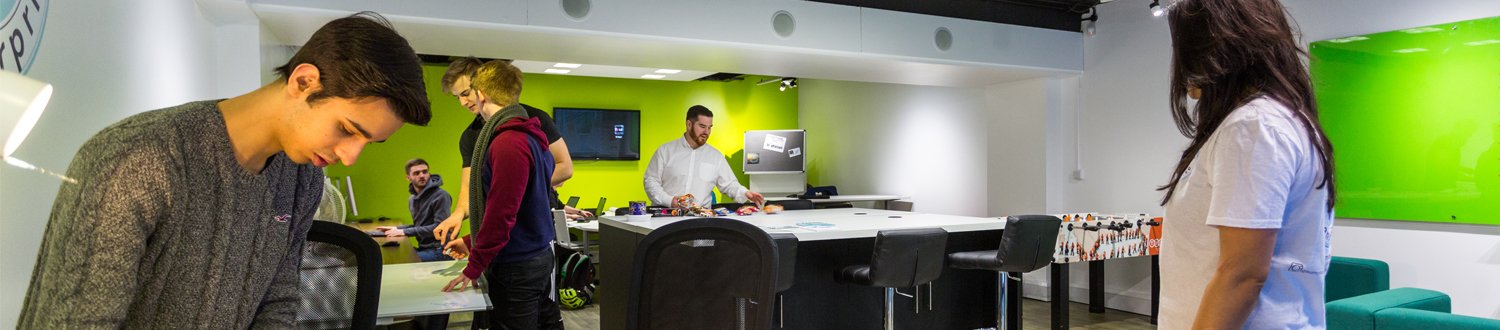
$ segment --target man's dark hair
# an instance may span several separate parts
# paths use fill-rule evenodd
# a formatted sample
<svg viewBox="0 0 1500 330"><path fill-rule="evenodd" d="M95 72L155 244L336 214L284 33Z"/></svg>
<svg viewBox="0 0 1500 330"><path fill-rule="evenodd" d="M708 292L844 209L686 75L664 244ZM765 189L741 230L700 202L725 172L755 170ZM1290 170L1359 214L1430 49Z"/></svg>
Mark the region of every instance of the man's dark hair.
<svg viewBox="0 0 1500 330"><path fill-rule="evenodd" d="M317 30L306 43L286 64L274 69L284 82L297 66L306 63L319 68L321 90L309 95L305 101L310 104L326 98L354 98L377 97L386 99L397 116L407 123L425 126L431 118L430 104L427 99L420 60L405 38L399 35L383 17L376 13L367 11L331 21Z"/></svg>
<svg viewBox="0 0 1500 330"><path fill-rule="evenodd" d="M410 170L413 166L422 165L429 165L424 159L419 158L415 158L410 160L406 163L405 168L404 174L410 175ZM430 164L429 169L430 171Z"/></svg>
<svg viewBox="0 0 1500 330"><path fill-rule="evenodd" d="M455 89L453 85L458 78L470 76L474 74L484 62L476 57L470 56L457 59L451 62L441 79L442 88L445 93L452 94Z"/></svg>
<svg viewBox="0 0 1500 330"><path fill-rule="evenodd" d="M713 113L709 109L701 105L694 105L688 109L686 120L691 121L697 120L698 116L703 116L713 118Z"/></svg>

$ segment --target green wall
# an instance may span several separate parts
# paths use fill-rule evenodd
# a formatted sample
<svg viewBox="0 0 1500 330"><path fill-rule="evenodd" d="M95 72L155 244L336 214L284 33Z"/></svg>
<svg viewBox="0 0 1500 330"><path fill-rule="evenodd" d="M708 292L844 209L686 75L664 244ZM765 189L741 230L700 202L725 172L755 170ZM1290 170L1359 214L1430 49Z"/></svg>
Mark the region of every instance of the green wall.
<svg viewBox="0 0 1500 330"><path fill-rule="evenodd" d="M1338 198L1336 210L1338 217L1483 224L1500 224L1500 139L1500 16L1474 20L1313 42L1311 71L1322 123L1334 148Z"/></svg>
<svg viewBox="0 0 1500 330"><path fill-rule="evenodd" d="M576 161L574 176L558 190L562 198L581 196L580 207L592 208L600 196L608 198L608 206L625 206L627 201L647 201L642 182L643 173L657 146L681 136L685 129L685 112L690 105L702 104L715 112L715 128L708 142L724 153L742 183L749 186L741 168L744 130L797 129L797 88L782 92L773 85L756 86L759 76L733 82L686 82L586 77L543 74L526 74L521 101L550 113L554 107L633 109L641 111L641 161ZM384 143L368 145L353 168L335 164L327 169L328 175L335 178L352 177L360 214L353 219L383 216L410 222L406 201L409 195L402 171L406 160L419 157L430 162L433 174L443 175L444 187L456 200L461 162L456 143L462 131L473 119L453 97L442 93L439 81L446 65L424 65L424 72L434 115L427 127L405 126Z"/></svg>

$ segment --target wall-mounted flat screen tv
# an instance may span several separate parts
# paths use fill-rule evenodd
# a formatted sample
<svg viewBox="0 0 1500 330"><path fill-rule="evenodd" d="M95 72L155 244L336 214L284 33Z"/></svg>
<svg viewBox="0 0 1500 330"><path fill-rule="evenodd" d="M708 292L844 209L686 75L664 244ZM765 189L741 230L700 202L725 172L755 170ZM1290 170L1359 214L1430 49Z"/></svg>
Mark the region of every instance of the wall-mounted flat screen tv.
<svg viewBox="0 0 1500 330"><path fill-rule="evenodd" d="M560 132L568 145L570 156L576 160L640 160L640 112L636 110L565 108L558 107L553 109L554 120Z"/></svg>

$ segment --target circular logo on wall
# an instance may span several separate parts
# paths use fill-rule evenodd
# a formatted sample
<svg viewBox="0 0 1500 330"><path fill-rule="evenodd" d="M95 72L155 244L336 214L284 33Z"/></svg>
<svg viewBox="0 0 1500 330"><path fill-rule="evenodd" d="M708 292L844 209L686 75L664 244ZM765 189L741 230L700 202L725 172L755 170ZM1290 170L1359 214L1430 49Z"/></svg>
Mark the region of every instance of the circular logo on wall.
<svg viewBox="0 0 1500 330"><path fill-rule="evenodd" d="M35 59L42 39L44 27L47 15L48 0L0 0L0 27L0 70L16 72L23 74L27 73Z"/></svg>

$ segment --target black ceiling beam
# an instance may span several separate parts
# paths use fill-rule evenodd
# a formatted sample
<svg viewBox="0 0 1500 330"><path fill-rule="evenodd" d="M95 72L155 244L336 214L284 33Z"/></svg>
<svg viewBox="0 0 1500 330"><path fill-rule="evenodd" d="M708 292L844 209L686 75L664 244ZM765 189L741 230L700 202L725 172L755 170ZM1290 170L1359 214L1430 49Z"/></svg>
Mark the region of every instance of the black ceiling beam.
<svg viewBox="0 0 1500 330"><path fill-rule="evenodd" d="M1099 0L812 0L810 1L852 6L964 19L1076 32L1080 32L1080 15L1099 3Z"/></svg>

